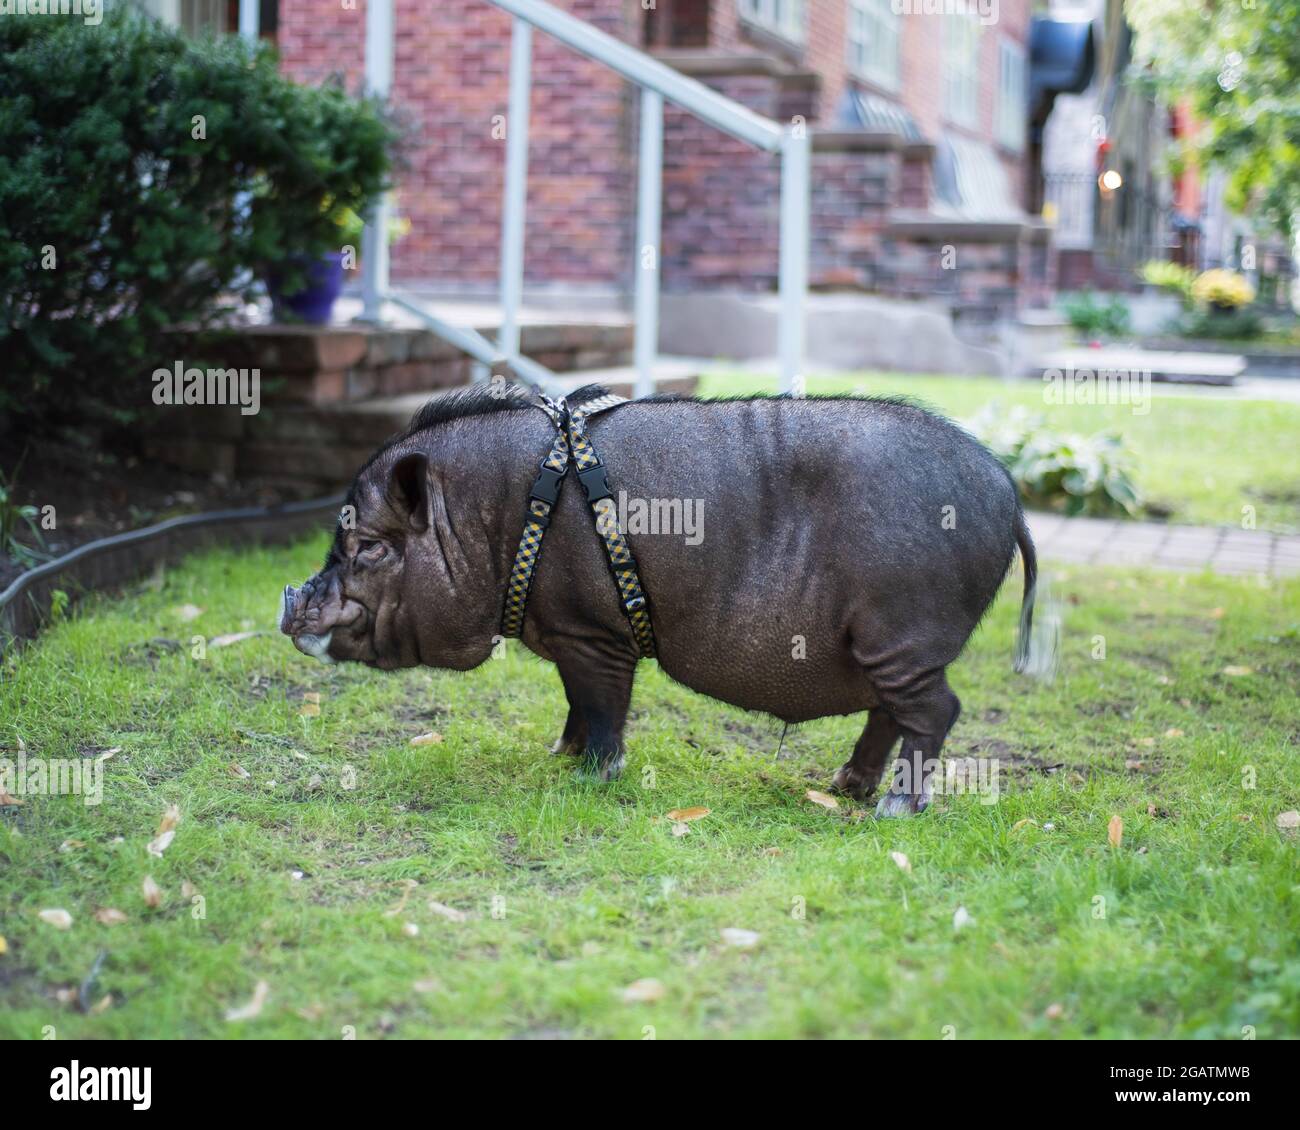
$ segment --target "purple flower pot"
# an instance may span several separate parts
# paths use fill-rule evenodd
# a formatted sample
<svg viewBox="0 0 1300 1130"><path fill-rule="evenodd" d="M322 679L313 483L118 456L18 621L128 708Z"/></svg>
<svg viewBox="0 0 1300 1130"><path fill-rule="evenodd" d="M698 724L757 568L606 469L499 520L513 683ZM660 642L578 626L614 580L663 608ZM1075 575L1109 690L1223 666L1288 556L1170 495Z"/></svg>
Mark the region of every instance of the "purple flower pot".
<svg viewBox="0 0 1300 1130"><path fill-rule="evenodd" d="M341 292L343 280L342 253L334 252L315 259L302 259L296 260L306 280L304 287L289 295L282 291L280 278L273 274L267 278L268 291L272 300L273 315L277 321L296 321L314 325L328 324L331 319L333 305Z"/></svg>

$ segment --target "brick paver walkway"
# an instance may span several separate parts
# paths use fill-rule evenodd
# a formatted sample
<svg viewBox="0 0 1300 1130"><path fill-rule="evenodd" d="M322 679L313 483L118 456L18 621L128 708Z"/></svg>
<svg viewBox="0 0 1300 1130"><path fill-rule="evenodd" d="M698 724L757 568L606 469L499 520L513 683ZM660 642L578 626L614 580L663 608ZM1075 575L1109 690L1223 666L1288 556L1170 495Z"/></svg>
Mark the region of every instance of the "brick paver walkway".
<svg viewBox="0 0 1300 1130"><path fill-rule="evenodd" d="M1270 576L1292 576L1300 574L1300 536L1222 527L1186 526L1118 520L1072 518L1034 512L1028 514L1030 528L1040 557L1069 562L1105 565L1144 565L1162 568L1199 571L1207 567L1216 572L1228 574L1262 574Z"/></svg>

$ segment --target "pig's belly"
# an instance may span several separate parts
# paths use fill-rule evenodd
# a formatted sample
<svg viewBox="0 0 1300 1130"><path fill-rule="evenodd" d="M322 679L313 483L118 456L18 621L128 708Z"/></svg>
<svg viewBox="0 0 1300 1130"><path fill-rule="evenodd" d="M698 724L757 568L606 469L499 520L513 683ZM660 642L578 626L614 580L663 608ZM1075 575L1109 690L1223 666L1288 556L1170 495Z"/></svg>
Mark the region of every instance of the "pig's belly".
<svg viewBox="0 0 1300 1130"><path fill-rule="evenodd" d="M737 636L708 642L698 639L677 641L670 635L659 639L659 663L669 676L693 690L744 709L765 712L787 722L803 722L826 716L858 713L879 703L864 670L854 661L846 645L842 649L808 637L802 645L788 636Z"/></svg>

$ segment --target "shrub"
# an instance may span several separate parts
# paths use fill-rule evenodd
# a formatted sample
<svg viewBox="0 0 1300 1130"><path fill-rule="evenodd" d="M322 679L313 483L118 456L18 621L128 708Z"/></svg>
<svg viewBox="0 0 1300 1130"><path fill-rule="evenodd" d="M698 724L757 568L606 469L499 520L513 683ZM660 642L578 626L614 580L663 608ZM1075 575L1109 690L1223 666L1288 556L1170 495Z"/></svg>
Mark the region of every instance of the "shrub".
<svg viewBox="0 0 1300 1130"><path fill-rule="evenodd" d="M27 430L90 416L124 419L149 400L152 370L175 360L161 355L161 330L179 324L200 328L215 321L235 300L246 299L257 274L275 270L293 280L302 258L338 249L343 211L362 212L387 183L396 131L376 103L349 99L339 88L303 88L278 75L271 50L232 36L192 39L122 5L96 27L61 19L0 20L0 214L0 346L9 376L0 388L0 417Z"/></svg>
<svg viewBox="0 0 1300 1130"><path fill-rule="evenodd" d="M1260 337L1264 331L1264 321L1261 315L1253 308L1224 310L1204 309L1197 308L1184 314L1177 322L1179 333L1186 337L1231 340L1242 340Z"/></svg>
<svg viewBox="0 0 1300 1130"><path fill-rule="evenodd" d="M1062 298L1062 309L1073 328L1081 335L1088 338L1124 336L1129 331L1130 317L1127 305L1121 296L1115 294L1103 303L1089 290Z"/></svg>
<svg viewBox="0 0 1300 1130"><path fill-rule="evenodd" d="M1062 508L1067 515L1136 515L1140 509L1139 496L1130 474L1131 457L1119 435L1105 431L1089 437L1050 430L1043 417L1019 406L1006 413L996 404L988 406L969 425L972 431L1007 468L1026 504L1047 508Z"/></svg>
<svg viewBox="0 0 1300 1130"><path fill-rule="evenodd" d="M1223 269L1211 269L1200 274L1193 283L1191 293L1196 301L1210 306L1236 309L1250 304L1255 296L1253 288L1244 277L1231 270Z"/></svg>

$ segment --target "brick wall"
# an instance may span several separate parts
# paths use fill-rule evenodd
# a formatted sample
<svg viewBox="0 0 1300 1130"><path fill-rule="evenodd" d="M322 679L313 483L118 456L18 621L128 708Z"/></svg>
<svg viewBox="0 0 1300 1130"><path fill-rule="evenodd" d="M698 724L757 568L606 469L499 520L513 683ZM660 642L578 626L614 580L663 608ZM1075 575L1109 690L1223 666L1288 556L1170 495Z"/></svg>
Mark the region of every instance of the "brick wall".
<svg viewBox="0 0 1300 1130"><path fill-rule="evenodd" d="M393 277L490 288L498 278L505 139L494 135L494 119L507 113L510 17L480 0L396 1L394 103L412 126L408 168L399 185L398 211L411 220L412 231L392 248ZM583 58L538 32L533 37L533 78L525 268L528 283L625 287L630 278L634 205L634 98L626 83L609 70ZM341 0L282 0L278 41L284 71L301 81L318 82L339 73L350 91L360 89L363 73L365 0L354 11L341 8ZM641 6L636 0L557 0L561 6L613 35L639 43Z"/></svg>
<svg viewBox="0 0 1300 1130"><path fill-rule="evenodd" d="M412 232L393 248L393 277L490 292L497 282L505 140L493 134L494 119L506 113L510 20L483 0L396 0L396 59L394 101L413 126L410 165L399 186L398 210L412 221ZM626 293L633 279L637 92L616 75L535 33L525 272L529 287L588 286ZM777 280L778 162L668 106L665 115L663 286L670 290L714 288L771 289ZM743 23L735 0L660 0L651 20L638 0L557 0L560 5L629 43L706 47L709 55L761 56L780 65L703 79L730 96L779 121L800 113L816 124L829 124L846 89L862 81L848 72L846 39L848 0L808 0L809 22L804 42L794 45ZM821 150L815 155L812 279L876 287L921 277L926 250L894 250L898 264L880 260L885 192L893 206L924 210L932 196L928 156ZM998 20L981 33L977 123L969 129L947 122L943 108L944 16L903 15L900 24L900 90L894 95L932 141L949 129L993 142L1000 38L1026 42L1030 0L1000 0ZM340 0L281 0L278 41L285 71L313 83L339 73L353 91L362 80L365 0L349 11ZM1001 153L1017 191L1023 178L1018 156Z"/></svg>

